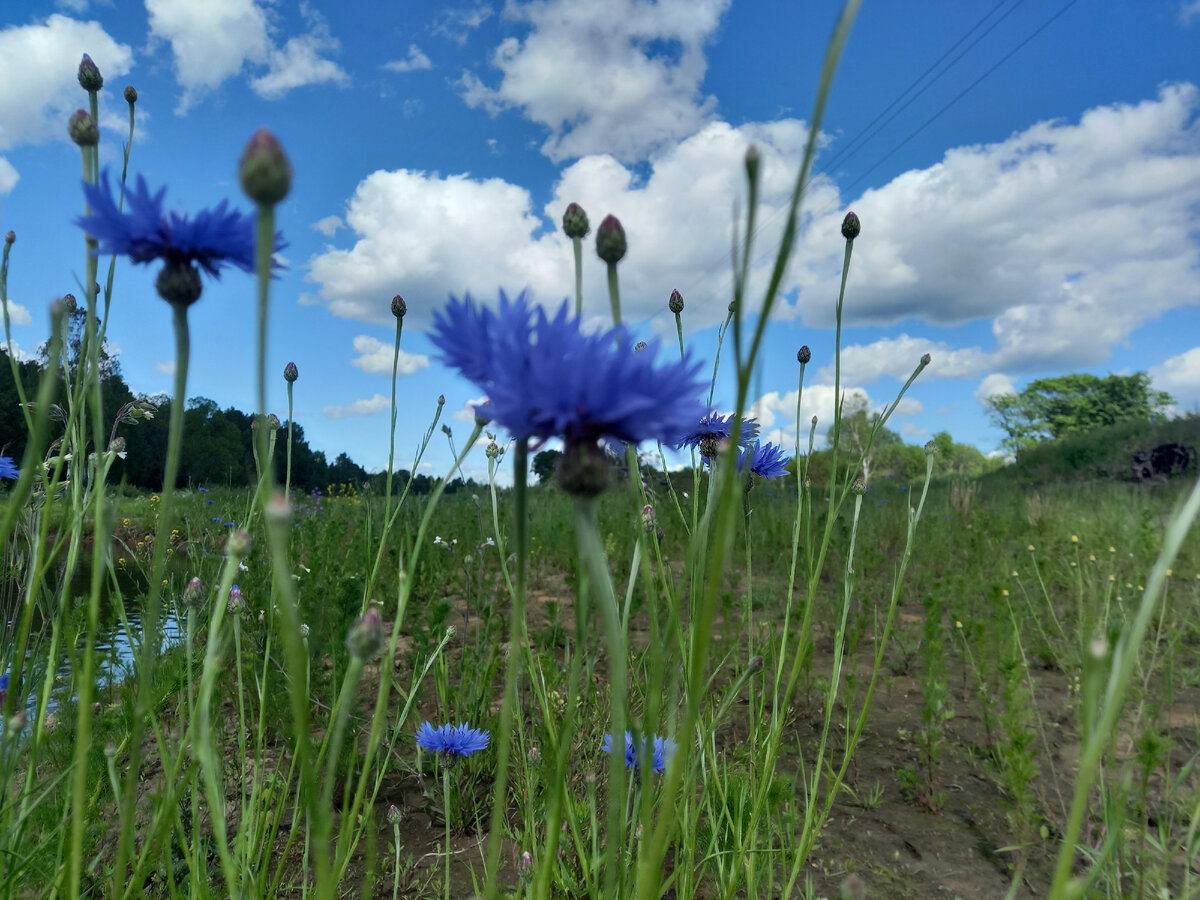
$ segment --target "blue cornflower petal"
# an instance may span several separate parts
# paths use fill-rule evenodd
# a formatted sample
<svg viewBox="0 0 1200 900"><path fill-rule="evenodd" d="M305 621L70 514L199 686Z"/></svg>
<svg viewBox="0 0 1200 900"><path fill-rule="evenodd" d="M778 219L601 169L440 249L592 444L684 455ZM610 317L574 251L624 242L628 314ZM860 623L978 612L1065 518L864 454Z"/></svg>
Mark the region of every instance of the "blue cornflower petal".
<svg viewBox="0 0 1200 900"><path fill-rule="evenodd" d="M0 479L17 480L19 476L19 470L13 458L5 456L0 456Z"/></svg>
<svg viewBox="0 0 1200 900"><path fill-rule="evenodd" d="M125 191L125 211L119 208L106 170L99 185L84 183L83 188L91 213L75 221L98 242L97 253L128 256L133 262L144 264L157 260L182 265L196 264L211 276L218 277L223 266L230 265L251 273L255 267L255 222L253 217L237 211L228 211L226 200L214 208L202 210L191 218L176 212L166 213L163 207L165 187L152 195L143 177L139 176L134 187ZM277 238L275 250L282 249L283 243Z"/></svg>
<svg viewBox="0 0 1200 900"><path fill-rule="evenodd" d="M739 471L749 464L752 473L766 479L773 479L787 474L787 468L790 458L782 448L772 443L760 443L747 448L739 452L738 461Z"/></svg>
<svg viewBox="0 0 1200 900"><path fill-rule="evenodd" d="M699 413L698 419L694 419L684 431L677 435L673 442L675 449L689 448L698 449L706 441L712 441L718 444L731 439L736 422L736 416L732 413L723 416L703 409ZM754 419L743 419L738 438L739 446L746 447L758 439L759 425Z"/></svg>
<svg viewBox="0 0 1200 900"><path fill-rule="evenodd" d="M432 751L447 756L468 756L487 747L489 742L489 731L470 728L467 723L461 723L457 726L447 724L435 727L427 721L422 723L417 732L417 745L423 749Z"/></svg>
<svg viewBox="0 0 1200 900"><path fill-rule="evenodd" d="M663 774L668 760L674 753L677 748L677 743L669 738L654 735L652 742L651 765L652 771L657 774ZM640 763L635 747L634 739L631 731L625 731L625 760L626 768L640 769ZM612 750L612 738L610 734L605 734L601 747L602 751L610 754ZM645 746L646 737L643 737L643 746Z"/></svg>
<svg viewBox="0 0 1200 900"><path fill-rule="evenodd" d="M490 397L492 418L518 438L562 437L570 444L594 444L602 438L634 443L646 440L674 441L690 424L695 398L702 388L699 364L687 359L656 365L657 339L642 353L631 352L633 342L623 327L588 335L580 332L580 319L568 315L566 302L552 318L543 309L531 307L524 292L511 301L502 293L498 312L478 307L469 296L461 301L453 298L443 311L435 314L430 340L440 349L443 362L459 371Z"/></svg>

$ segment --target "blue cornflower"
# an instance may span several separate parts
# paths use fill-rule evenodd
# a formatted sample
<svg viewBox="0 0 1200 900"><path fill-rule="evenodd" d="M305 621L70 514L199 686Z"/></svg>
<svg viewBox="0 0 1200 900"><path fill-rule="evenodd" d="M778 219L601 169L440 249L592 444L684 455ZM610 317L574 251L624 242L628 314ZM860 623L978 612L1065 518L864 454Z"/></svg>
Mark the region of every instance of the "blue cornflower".
<svg viewBox="0 0 1200 900"><path fill-rule="evenodd" d="M753 474L766 479L773 479L787 474L787 468L790 458L782 448L772 443L757 443L739 452L738 459L739 471L743 470L748 464Z"/></svg>
<svg viewBox="0 0 1200 900"><path fill-rule="evenodd" d="M203 210L192 219L175 212L165 213L163 207L165 188L152 195L143 177L139 175L136 186L125 194L125 212L119 209L105 171L100 185L84 184L84 192L91 211L89 215L77 220L77 224L99 242L98 253L128 256L133 262L144 264L158 260L182 266L198 265L211 276L218 277L223 265L231 265L252 273L255 266L255 223L253 218L236 211L227 211L227 202L223 201L211 210Z"/></svg>
<svg viewBox="0 0 1200 900"><path fill-rule="evenodd" d="M664 773L667 759L673 755L677 747L676 741L654 734L652 744L652 753L651 768L654 773L659 774ZM625 758L626 768L640 769L639 755L635 751L634 737L630 731L625 731ZM601 749L605 754L613 751L611 734L605 734ZM646 739L643 735L642 740L644 748Z"/></svg>
<svg viewBox="0 0 1200 900"><path fill-rule="evenodd" d="M458 725L442 725L435 728L427 721L422 723L417 733L417 745L423 749L436 752L445 757L465 757L486 748L489 742L489 731L470 728L465 722Z"/></svg>
<svg viewBox="0 0 1200 900"><path fill-rule="evenodd" d="M694 418L684 431L676 436L673 441L674 449L690 448L699 450L704 458L715 457L717 450L722 442L730 440L738 418L732 413L723 416L716 413L704 411L697 422ZM743 419L738 438L740 446L745 447L757 440L759 432L758 423L752 419Z"/></svg>
<svg viewBox="0 0 1200 900"><path fill-rule="evenodd" d="M16 480L19 476L19 470L13 458L5 456L0 456L0 479Z"/></svg>
<svg viewBox="0 0 1200 900"><path fill-rule="evenodd" d="M674 441L691 423L695 396L700 393L699 364L688 359L655 365L656 340L643 352L634 354L628 332L620 327L589 335L580 332L580 319L568 315L566 301L552 319L540 308L531 307L524 292L511 301L502 292L498 312L477 306L469 296L461 301L454 298L435 317L430 339L440 350L444 361L489 395L491 417L518 438L562 437L570 448L594 448L601 437L635 444L644 440Z"/></svg>

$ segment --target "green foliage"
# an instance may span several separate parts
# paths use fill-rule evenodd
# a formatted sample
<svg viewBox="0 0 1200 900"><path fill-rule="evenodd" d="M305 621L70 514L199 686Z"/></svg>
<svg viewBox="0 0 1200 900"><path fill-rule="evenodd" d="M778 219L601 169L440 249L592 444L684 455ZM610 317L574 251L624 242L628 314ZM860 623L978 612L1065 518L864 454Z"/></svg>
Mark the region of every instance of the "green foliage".
<svg viewBox="0 0 1200 900"><path fill-rule="evenodd" d="M548 449L541 451L534 455L532 463L532 471L538 478L540 484L545 484L551 480L556 470L561 451L553 449Z"/></svg>
<svg viewBox="0 0 1200 900"><path fill-rule="evenodd" d="M1126 376L1111 374L1104 378L1082 373L1035 380L1018 393L994 395L985 402L992 421L1006 433L1005 446L1015 452L1049 439L1054 440L1126 421L1154 421L1160 419L1173 401L1169 394L1152 389L1149 375L1145 371Z"/></svg>

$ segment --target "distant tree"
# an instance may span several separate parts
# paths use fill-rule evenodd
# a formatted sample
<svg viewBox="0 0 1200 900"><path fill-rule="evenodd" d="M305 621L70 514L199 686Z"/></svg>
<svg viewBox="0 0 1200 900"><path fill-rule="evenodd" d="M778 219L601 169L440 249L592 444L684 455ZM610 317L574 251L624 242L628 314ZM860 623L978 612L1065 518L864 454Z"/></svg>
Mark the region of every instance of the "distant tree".
<svg viewBox="0 0 1200 900"><path fill-rule="evenodd" d="M559 459L562 455L561 451L554 449L548 449L539 452L534 457L532 464L532 471L538 478L540 484L544 484L551 480L556 470Z"/></svg>
<svg viewBox="0 0 1200 900"><path fill-rule="evenodd" d="M1097 428L1125 421L1153 421L1161 419L1173 402L1170 394L1152 389L1149 375L1145 371L1126 376L1109 374L1106 378L1080 373L1033 381L1019 393L995 395L986 401L989 418L1008 435L1003 442L1006 448L1017 451L1028 448L1042 441L1090 431Z"/></svg>
<svg viewBox="0 0 1200 900"><path fill-rule="evenodd" d="M841 450L845 455L855 457L862 456L862 476L866 481L870 481L872 465L879 451L887 447L904 443L900 435L884 426L875 430L878 416L868 413L866 396L859 393L846 400L841 420L840 431ZM872 442L872 431L875 437Z"/></svg>

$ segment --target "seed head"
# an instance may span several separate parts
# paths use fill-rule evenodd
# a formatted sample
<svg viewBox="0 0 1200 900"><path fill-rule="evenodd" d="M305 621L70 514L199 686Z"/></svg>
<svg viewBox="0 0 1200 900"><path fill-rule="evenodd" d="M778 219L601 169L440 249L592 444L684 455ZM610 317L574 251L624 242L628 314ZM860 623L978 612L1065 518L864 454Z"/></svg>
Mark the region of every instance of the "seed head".
<svg viewBox="0 0 1200 900"><path fill-rule="evenodd" d="M392 313L397 319L401 319L406 315L407 309L406 303L400 294L395 294L391 301L391 309Z"/></svg>
<svg viewBox="0 0 1200 900"><path fill-rule="evenodd" d="M298 378L298 370L294 362L289 361L286 365L283 373L285 380L289 383L294 383Z"/></svg>
<svg viewBox="0 0 1200 900"><path fill-rule="evenodd" d="M123 95L125 100L131 105L135 104L138 99L138 91L131 85L127 85L124 90Z"/></svg>
<svg viewBox="0 0 1200 900"><path fill-rule="evenodd" d="M576 203L572 201L565 210L562 221L564 233L570 238L583 238L590 231L590 225L585 211Z"/></svg>
<svg viewBox="0 0 1200 900"><path fill-rule="evenodd" d="M383 650L385 639L382 621L377 610L372 606L351 628L346 639L346 645L352 657L362 661L367 661L373 659Z"/></svg>
<svg viewBox="0 0 1200 900"><path fill-rule="evenodd" d="M854 212L848 212L845 217L841 226L841 233L846 240L851 241L855 239L861 232L861 224L859 219Z"/></svg>
<svg viewBox="0 0 1200 900"><path fill-rule="evenodd" d="M283 200L289 192L293 175L291 164L275 136L267 128L260 128L251 138L244 149L239 165L239 175L244 192L259 205L274 205Z"/></svg>
<svg viewBox="0 0 1200 900"><path fill-rule="evenodd" d="M672 313L679 315L684 308L684 301L682 296L677 290L673 290L669 299L669 308Z"/></svg>
<svg viewBox="0 0 1200 900"><path fill-rule="evenodd" d="M81 147L92 147L98 145L99 135L98 127L89 113L79 108L69 117L68 132L72 141Z"/></svg>
<svg viewBox="0 0 1200 900"><path fill-rule="evenodd" d="M799 363L803 365L808 363L811 359L811 353L810 348L806 345L802 345L797 352L797 359Z"/></svg>
<svg viewBox="0 0 1200 900"><path fill-rule="evenodd" d="M604 218L597 231L596 238L596 248L598 256L608 264L615 264L623 258L627 250L627 243L624 230L618 219L610 214Z"/></svg>
<svg viewBox="0 0 1200 900"><path fill-rule="evenodd" d="M103 78L98 68L89 55L84 53L78 68L77 78L80 86L90 93L99 91L103 85Z"/></svg>

